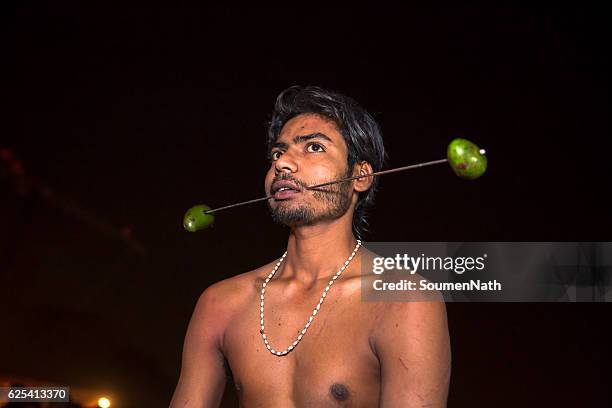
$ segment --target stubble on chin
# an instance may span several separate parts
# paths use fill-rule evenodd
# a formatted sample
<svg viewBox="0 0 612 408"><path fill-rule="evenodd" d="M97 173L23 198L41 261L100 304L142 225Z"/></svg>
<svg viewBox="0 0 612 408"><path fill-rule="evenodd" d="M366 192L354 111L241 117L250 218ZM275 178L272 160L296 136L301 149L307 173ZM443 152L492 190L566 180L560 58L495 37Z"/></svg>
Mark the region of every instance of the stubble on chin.
<svg viewBox="0 0 612 408"><path fill-rule="evenodd" d="M350 182L345 182L327 186L314 190L303 190L302 195L312 191L312 196L319 202L324 204L324 209L316 211L313 207L305 203L297 206L291 204L289 200L287 202L279 201L273 204L271 199L267 201L268 207L274 222L290 226L311 225L321 221L336 219L346 213L350 207ZM336 179L347 177L351 175L348 171L344 174L338 175Z"/></svg>

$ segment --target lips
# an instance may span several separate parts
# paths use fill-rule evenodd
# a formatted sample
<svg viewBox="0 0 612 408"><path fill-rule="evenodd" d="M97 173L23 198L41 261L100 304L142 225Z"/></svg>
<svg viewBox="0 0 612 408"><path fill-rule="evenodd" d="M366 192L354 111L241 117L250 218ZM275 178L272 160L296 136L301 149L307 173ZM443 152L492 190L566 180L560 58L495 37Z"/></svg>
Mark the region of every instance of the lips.
<svg viewBox="0 0 612 408"><path fill-rule="evenodd" d="M276 182L272 184L271 190L273 195L275 199L284 199L289 198L301 192L301 188L293 182L286 180L282 180Z"/></svg>

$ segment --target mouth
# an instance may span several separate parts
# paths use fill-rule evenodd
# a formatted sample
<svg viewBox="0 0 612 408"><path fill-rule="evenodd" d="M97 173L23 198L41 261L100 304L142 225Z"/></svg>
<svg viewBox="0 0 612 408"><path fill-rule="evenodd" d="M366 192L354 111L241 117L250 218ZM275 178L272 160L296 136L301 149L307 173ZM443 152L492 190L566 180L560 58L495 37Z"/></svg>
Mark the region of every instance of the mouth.
<svg viewBox="0 0 612 408"><path fill-rule="evenodd" d="M274 198L278 200L279 199L287 199L299 194L300 191L291 189L289 188L281 188L274 193Z"/></svg>
<svg viewBox="0 0 612 408"><path fill-rule="evenodd" d="M301 191L300 187L293 183L288 181L280 181L273 184L272 189L273 197L278 200L287 199L291 198L300 193Z"/></svg>

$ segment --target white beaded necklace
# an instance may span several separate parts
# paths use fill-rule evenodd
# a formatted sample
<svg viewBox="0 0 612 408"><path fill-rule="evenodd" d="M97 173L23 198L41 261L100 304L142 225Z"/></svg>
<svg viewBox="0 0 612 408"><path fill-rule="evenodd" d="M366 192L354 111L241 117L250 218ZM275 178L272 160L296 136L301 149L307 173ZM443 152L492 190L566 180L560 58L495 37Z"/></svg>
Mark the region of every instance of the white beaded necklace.
<svg viewBox="0 0 612 408"><path fill-rule="evenodd" d="M277 356L284 356L293 350L302 339L321 306L331 286L346 268L355 255L361 245L361 241L357 239L357 244L354 250L347 260L340 269L329 282L312 314L309 318L305 326L296 339L285 351L275 351L270 345L264 330L264 307L265 289L268 283L273 277L286 256L287 252L285 252L276 265L263 284L260 297L261 301L260 306L260 332L267 349L273 354Z"/></svg>

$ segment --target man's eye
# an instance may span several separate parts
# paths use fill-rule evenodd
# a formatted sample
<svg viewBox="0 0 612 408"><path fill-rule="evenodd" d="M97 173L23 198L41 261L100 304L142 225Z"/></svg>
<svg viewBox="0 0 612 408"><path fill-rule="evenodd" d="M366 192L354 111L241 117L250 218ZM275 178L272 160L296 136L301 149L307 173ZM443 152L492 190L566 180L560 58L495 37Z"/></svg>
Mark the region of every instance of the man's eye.
<svg viewBox="0 0 612 408"><path fill-rule="evenodd" d="M281 152L279 151L273 151L275 152L271 152L270 157L271 160L274 161L278 160L278 159L280 156Z"/></svg>
<svg viewBox="0 0 612 408"><path fill-rule="evenodd" d="M310 152L320 152L325 151L325 150L321 144L317 143L312 143L307 146L307 151Z"/></svg>

